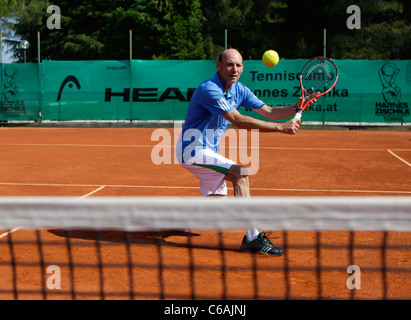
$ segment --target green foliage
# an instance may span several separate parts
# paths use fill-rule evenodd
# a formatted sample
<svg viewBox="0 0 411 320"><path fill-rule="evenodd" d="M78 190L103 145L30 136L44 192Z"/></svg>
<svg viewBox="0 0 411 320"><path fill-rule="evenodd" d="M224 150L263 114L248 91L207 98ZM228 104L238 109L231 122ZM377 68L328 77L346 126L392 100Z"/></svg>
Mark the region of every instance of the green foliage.
<svg viewBox="0 0 411 320"><path fill-rule="evenodd" d="M361 9L361 30L340 30L335 27L331 29L331 33L329 41L329 47L330 55L336 58L347 59L411 59L411 40L410 33L411 25L410 20L411 16L411 12L406 10L409 5L404 1L392 1L376 0L372 1L362 0L356 3ZM341 17L337 17L337 21L341 21L347 17ZM338 1L345 4L348 1Z"/></svg>
<svg viewBox="0 0 411 320"><path fill-rule="evenodd" d="M30 41L31 45L27 53L28 61L37 61L37 31L41 33L41 54L43 59L64 60L109 59L129 59L129 33L132 29L133 59L216 59L225 46L224 29L228 31L228 46L238 49L246 59L260 59L265 50L274 49L284 58L307 58L323 54L323 29L327 28L327 55L334 58L351 59L411 59L411 2L403 0L392 1L386 0L335 0L331 2L326 0L306 1L288 0L102 0L0 0L0 28L10 16L17 17L14 29L17 35ZM61 8L61 29L48 30L46 24L49 16L45 10L51 3ZM345 24L349 15L346 11L348 6L354 4L361 8L361 29L349 30ZM16 46L15 54L22 60L22 53Z"/></svg>
<svg viewBox="0 0 411 320"><path fill-rule="evenodd" d="M13 25L12 21L17 15L21 7L24 2L24 0L0 0L0 30L2 33L3 37L7 37L11 36Z"/></svg>
<svg viewBox="0 0 411 320"><path fill-rule="evenodd" d="M160 9L161 19L161 24L156 28L160 34L158 41L161 51L158 56L154 55L155 59L175 59L179 60L190 59L206 59L209 55L211 44L203 42L202 33L202 23L201 25L202 14L199 1L185 0L166 0L164 6Z"/></svg>
<svg viewBox="0 0 411 320"><path fill-rule="evenodd" d="M0 0L0 17L5 17L11 14L16 11L19 6L19 1L15 0Z"/></svg>
<svg viewBox="0 0 411 320"><path fill-rule="evenodd" d="M28 61L33 60L30 58L37 54L37 49L35 45L37 38L37 30L41 29L47 7L51 4L47 1L41 0L36 0L26 1L22 0L20 1L15 1L16 5L11 11L10 15L16 23L12 26L11 26L9 21L9 27L13 27L15 33L23 39L28 40L31 45L27 51ZM18 42L12 42L8 44L14 49L14 56L18 58L22 62L24 54Z"/></svg>

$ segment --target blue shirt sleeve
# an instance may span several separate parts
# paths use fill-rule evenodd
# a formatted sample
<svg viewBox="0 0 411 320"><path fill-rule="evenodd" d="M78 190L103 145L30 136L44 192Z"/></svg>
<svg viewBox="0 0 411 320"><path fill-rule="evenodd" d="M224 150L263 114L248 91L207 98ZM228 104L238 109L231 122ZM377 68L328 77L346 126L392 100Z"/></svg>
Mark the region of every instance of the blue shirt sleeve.
<svg viewBox="0 0 411 320"><path fill-rule="evenodd" d="M208 85L205 87L201 86L199 91L198 98L201 105L205 107L211 114L220 115L232 110L236 109L235 106L232 106L229 104L222 91L218 86L214 85Z"/></svg>
<svg viewBox="0 0 411 320"><path fill-rule="evenodd" d="M242 91L243 100L241 104L243 107L251 109L258 109L262 107L265 103L256 97L254 93L248 88L243 85L242 87L243 93Z"/></svg>

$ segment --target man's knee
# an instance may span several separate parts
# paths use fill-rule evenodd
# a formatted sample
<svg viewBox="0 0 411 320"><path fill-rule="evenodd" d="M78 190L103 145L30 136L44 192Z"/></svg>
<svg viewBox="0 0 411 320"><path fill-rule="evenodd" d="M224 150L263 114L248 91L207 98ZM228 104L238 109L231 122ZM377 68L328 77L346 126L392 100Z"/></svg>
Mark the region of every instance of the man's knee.
<svg viewBox="0 0 411 320"><path fill-rule="evenodd" d="M227 175L227 179L233 182L237 182L243 180L248 180L248 171L246 167L239 165L232 165Z"/></svg>

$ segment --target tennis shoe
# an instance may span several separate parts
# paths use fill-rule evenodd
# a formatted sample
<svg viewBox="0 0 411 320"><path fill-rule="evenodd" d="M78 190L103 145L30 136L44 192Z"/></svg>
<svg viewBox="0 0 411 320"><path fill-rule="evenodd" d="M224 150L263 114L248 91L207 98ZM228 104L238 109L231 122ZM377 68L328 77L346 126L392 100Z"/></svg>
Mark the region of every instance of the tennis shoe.
<svg viewBox="0 0 411 320"><path fill-rule="evenodd" d="M257 238L251 241L248 241L247 236L244 236L240 249L241 251L245 251L253 253L257 253L262 254L274 256L280 256L284 254L284 250L281 248L273 244L267 236L265 232L261 231L258 235Z"/></svg>

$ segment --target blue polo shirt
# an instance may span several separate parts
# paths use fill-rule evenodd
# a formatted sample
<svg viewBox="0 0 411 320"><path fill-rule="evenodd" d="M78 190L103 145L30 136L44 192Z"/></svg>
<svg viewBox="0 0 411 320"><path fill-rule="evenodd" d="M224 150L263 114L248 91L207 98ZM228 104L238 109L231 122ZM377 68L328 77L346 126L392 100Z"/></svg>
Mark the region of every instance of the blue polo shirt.
<svg viewBox="0 0 411 320"><path fill-rule="evenodd" d="M265 104L260 100L245 86L241 83L237 82L232 85L228 93L226 93L217 72L214 77L203 82L195 91L190 101L185 121L176 150L178 161L183 163L196 154L195 151L199 149L210 149L217 153L219 152L219 144L221 139L227 128L229 121L222 117L221 115L235 109L237 109L241 106L252 109L259 109Z"/></svg>

